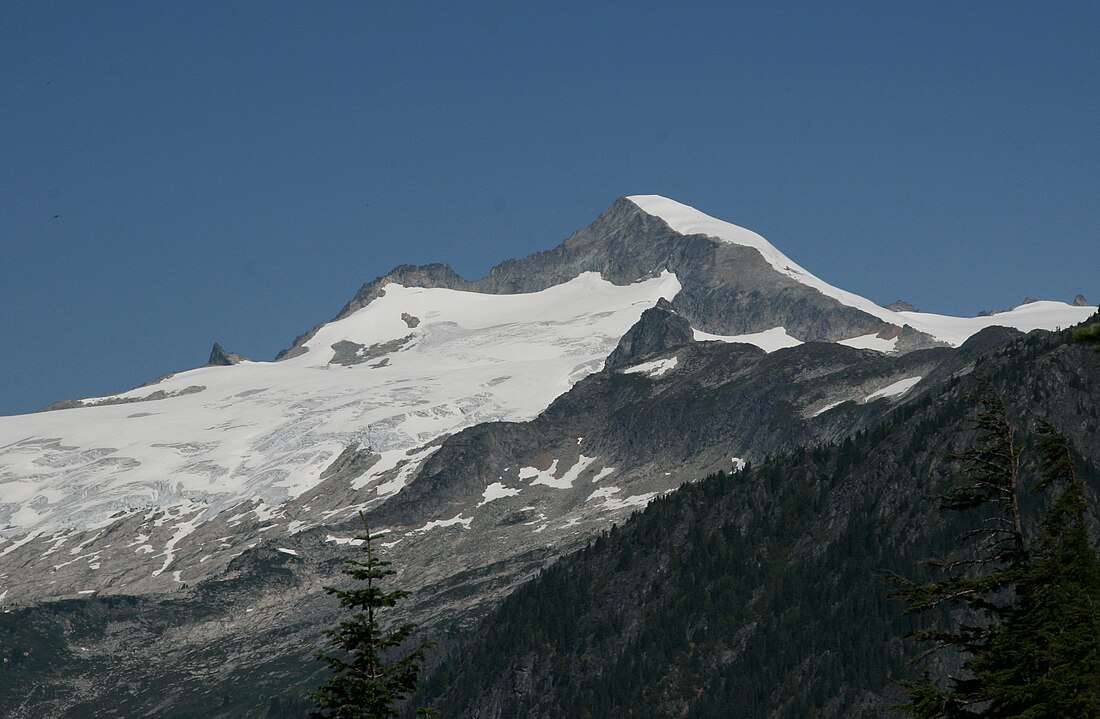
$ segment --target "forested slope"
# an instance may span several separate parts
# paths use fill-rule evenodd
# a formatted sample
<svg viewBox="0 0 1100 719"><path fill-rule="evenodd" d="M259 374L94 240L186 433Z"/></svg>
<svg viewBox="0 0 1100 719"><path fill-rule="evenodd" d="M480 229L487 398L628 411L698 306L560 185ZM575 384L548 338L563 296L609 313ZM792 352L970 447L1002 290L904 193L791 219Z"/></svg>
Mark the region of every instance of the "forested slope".
<svg viewBox="0 0 1100 719"><path fill-rule="evenodd" d="M919 577L923 558L942 553L980 516L942 512L934 497L952 482L958 469L945 456L971 442L971 396L989 386L1002 395L1023 442L1040 417L1061 426L1079 447L1079 468L1095 496L1100 487L1098 424L1100 355L1070 341L1070 333L1035 332L979 360L973 372L944 384L944 389L898 411L886 424L836 445L802 450L733 473L711 476L660 499L582 551L564 559L515 593L431 676L418 703L430 701L446 716L481 717L870 717L889 716L900 695L890 680L908 675L906 661L918 648L900 637L930 618L907 617L882 580L886 571ZM1026 512L1033 522L1043 508L1041 499L1029 496Z"/></svg>

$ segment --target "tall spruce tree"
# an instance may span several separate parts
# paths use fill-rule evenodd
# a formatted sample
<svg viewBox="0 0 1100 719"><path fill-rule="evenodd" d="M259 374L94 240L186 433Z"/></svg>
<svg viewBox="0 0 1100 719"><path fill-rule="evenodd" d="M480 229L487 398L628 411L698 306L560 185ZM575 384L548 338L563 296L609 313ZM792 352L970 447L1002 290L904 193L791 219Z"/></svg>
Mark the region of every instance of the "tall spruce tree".
<svg viewBox="0 0 1100 719"><path fill-rule="evenodd" d="M1100 562L1089 540L1086 519L1089 510L1083 486L1074 469L1073 451L1065 437L1049 424L1039 426L1040 476L1033 490L1059 493L1039 523L1034 540L1028 543L1020 513L1020 455L1003 402L993 392L978 399L977 437L971 449L953 456L964 464L966 481L943 496L944 506L954 509L994 508L978 528L963 535L956 555L929 562L948 575L943 579L922 584L896 578L903 586L897 595L909 603L908 612L919 612L938 607L961 609L962 623L950 629L928 629L912 635L934 645L923 657L939 649L954 648L965 656L963 675L937 684L926 671L918 681L903 683L910 701L900 708L921 719L953 719L961 717L1033 718L1048 717L1100 717Z"/></svg>
<svg viewBox="0 0 1100 719"><path fill-rule="evenodd" d="M395 605L409 593L398 589L387 591L381 586L382 581L396 573L389 562L378 558L375 542L384 535L371 533L365 516L360 513L365 530L355 538L362 541L361 550L365 560L347 559L342 573L358 583L351 589L327 586L324 591L338 597L342 608L352 611L352 618L341 621L337 628L325 631L338 653L319 652L316 657L330 666L332 677L313 696L317 709L311 716L315 719L396 719L399 714L398 704L415 690L424 656L429 644L424 643L393 661L387 661L387 656L407 641L417 627L412 623L404 623L392 631L383 631L378 613ZM421 710L417 716L435 716L431 710Z"/></svg>

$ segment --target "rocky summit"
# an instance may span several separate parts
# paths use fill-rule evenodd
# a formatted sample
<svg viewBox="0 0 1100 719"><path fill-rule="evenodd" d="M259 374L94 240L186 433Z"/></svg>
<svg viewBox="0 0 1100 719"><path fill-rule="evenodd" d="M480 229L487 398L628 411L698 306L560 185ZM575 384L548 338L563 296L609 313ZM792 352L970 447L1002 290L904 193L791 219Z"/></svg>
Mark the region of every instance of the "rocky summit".
<svg viewBox="0 0 1100 719"><path fill-rule="evenodd" d="M413 595L402 610L440 638L468 626L525 580L611 525L688 481L799 448L837 442L879 422L958 378L1024 331L1069 327L1096 313L1096 307L1043 300L979 318L921 314L904 302L885 308L821 281L756 234L663 197L624 197L556 248L495 266L482 280L466 280L444 265L402 266L364 285L334 319L303 334L273 362L255 362L215 345L208 364L117 395L66 401L49 412L0 419L0 589L14 678L0 694L0 715L13 716L137 715L241 716L314 682L310 657L338 609L321 588L337 580L341 560L350 554L361 511L385 536L383 547Z"/></svg>

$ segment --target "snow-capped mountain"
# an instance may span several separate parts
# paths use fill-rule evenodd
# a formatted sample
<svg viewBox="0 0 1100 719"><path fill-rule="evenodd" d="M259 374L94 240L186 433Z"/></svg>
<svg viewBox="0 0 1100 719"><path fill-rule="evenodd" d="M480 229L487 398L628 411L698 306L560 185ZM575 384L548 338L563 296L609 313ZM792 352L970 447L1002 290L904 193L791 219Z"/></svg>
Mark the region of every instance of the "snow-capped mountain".
<svg viewBox="0 0 1100 719"><path fill-rule="evenodd" d="M888 310L816 278L757 234L663 197L648 195L621 199L594 223L553 250L499 265L483 280L468 282L442 266L403 267L365 286L337 318L306 335L279 362L239 362L194 369L119 395L69 402L69 410L0 419L0 563L28 543L42 548L36 559L21 551L21 561L51 563L73 533L104 532L139 515L168 512L161 524L172 527L159 544L137 530L126 546L145 559L154 581L175 565L180 543L199 526L226 512L262 517L289 534L324 525L399 494L448 435L487 421L530 421L579 380L596 371L642 313L662 299L689 322L695 340L752 343L768 352L818 338L889 353L938 344L957 346L983 327L1052 328L1085 320L1096 308L1038 301L992 317L960 318ZM284 505L317 490L338 457L346 451L368 451L370 465L347 483L356 501L343 492L314 497L289 518ZM105 561L89 539L88 551L60 565L82 567L81 589L101 589L96 578ZM593 476L614 470L593 457L569 471ZM521 472L514 487L486 488L485 501L540 479ZM0 569L0 596L21 581L11 569ZM231 540L215 556L230 557L242 548ZM544 467L544 482L566 482ZM152 589L157 582L141 581L139 589ZM59 596L77 588L65 582ZM425 527L441 518L424 516ZM175 579L190 573L176 567Z"/></svg>
<svg viewBox="0 0 1100 719"><path fill-rule="evenodd" d="M977 355L1006 340L1008 329L1064 328L1087 319L1097 308L1039 301L993 316L960 318L886 309L814 277L758 235L666 198L636 195L618 200L593 223L552 250L500 264L481 280L466 281L445 266L402 267L364 286L335 318L300 337L276 362L253 362L216 348L211 364L118 395L71 401L61 410L0 419L0 603L22 606L46 600L93 595L181 595L247 573L260 556L291 563L297 590L254 589L246 616L201 636L203 642L276 632L272 641L311 641L309 619L332 609L318 601L364 510L387 535L387 546L417 594L412 606L421 622L447 622L505 593L537 569L655 497L705 473L808 443L837 439L870 424L927 387L969 370ZM299 606L298 629L288 629L285 604Z"/></svg>

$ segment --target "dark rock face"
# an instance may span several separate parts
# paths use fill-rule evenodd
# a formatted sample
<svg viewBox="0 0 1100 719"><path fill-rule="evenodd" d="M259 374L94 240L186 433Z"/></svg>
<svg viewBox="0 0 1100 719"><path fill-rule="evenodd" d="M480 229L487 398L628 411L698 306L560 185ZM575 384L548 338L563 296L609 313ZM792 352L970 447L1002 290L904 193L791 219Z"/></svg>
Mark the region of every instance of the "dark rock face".
<svg viewBox="0 0 1100 719"><path fill-rule="evenodd" d="M1072 304L1075 306L1088 306L1088 302L1083 294L1077 294L1074 298Z"/></svg>
<svg viewBox="0 0 1100 719"><path fill-rule="evenodd" d="M229 352L222 348L220 344L215 343L212 349L206 366L229 366L234 365L246 360L246 357L237 353Z"/></svg>
<svg viewBox="0 0 1100 719"><path fill-rule="evenodd" d="M618 345L608 358L604 367L611 369L630 365L649 357L667 353L671 350L692 343L694 338L692 329L686 319L678 314L667 300L661 298L655 307L646 310L638 321L621 339Z"/></svg>
<svg viewBox="0 0 1100 719"><path fill-rule="evenodd" d="M763 331L781 326L802 341L834 341L867 334L896 333L900 328L846 305L775 270L757 250L701 235L684 236L671 229L665 221L643 211L629 199L620 198L595 221L553 249L496 265L482 280L465 280L446 265L402 266L364 285L334 319L341 319L370 303L384 292L384 286L390 282L419 287L437 287L494 294L532 293L569 281L584 272L596 272L612 283L624 285L668 271L677 275L683 287L671 305L694 328L714 334L736 335ZM934 345L931 337L911 330L909 348ZM294 347L281 353L278 358L294 356L317 329L296 339Z"/></svg>

